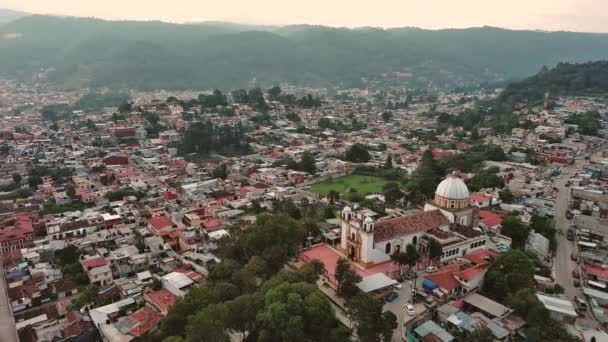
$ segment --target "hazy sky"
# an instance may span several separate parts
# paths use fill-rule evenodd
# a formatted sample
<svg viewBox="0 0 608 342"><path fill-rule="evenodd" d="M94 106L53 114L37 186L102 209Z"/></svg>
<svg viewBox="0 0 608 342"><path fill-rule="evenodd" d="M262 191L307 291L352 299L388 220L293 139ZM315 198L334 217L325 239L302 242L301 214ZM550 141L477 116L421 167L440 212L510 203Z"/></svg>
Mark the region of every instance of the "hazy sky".
<svg viewBox="0 0 608 342"><path fill-rule="evenodd" d="M315 24L352 27L361 26L395 27L412 26L427 28L441 28L466 27L487 25L518 29L572 30L579 31L608 32L608 0L304 0L174 0L170 1L148 0L0 0L0 7L37 13L94 17L111 19L158 20L174 22L193 22L215 20L260 24Z"/></svg>

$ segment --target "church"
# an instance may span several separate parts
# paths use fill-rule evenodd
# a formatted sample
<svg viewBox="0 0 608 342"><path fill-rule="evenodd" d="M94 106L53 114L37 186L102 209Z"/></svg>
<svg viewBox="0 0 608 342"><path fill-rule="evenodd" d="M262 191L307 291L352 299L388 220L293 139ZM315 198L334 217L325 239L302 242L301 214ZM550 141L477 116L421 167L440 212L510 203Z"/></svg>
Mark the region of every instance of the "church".
<svg viewBox="0 0 608 342"><path fill-rule="evenodd" d="M428 251L429 240L434 240L442 246L442 254L438 261L444 262L464 255L472 251L486 247L487 237L477 227L479 219L479 208L470 205L469 190L458 172L454 172L439 184L435 192L434 199L425 204L424 211L409 215L391 218L378 218L375 212L368 210L354 210L348 206L343 209L341 216L341 239L340 250L352 260L364 266L368 266L389 261L392 254L404 251L408 244L412 244L422 253Z"/></svg>

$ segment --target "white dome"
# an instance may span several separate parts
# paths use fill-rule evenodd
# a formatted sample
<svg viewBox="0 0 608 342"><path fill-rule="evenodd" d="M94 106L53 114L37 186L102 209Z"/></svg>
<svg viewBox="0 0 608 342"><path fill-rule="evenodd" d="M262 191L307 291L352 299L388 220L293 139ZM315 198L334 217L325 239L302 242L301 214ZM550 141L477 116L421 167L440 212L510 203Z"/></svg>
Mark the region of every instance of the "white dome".
<svg viewBox="0 0 608 342"><path fill-rule="evenodd" d="M469 198L469 193L468 189L466 185L462 179L454 175L450 175L438 185L435 194L444 198L451 200L461 200Z"/></svg>
<svg viewBox="0 0 608 342"><path fill-rule="evenodd" d="M345 206L343 209L343 212L352 212L352 210L349 206Z"/></svg>
<svg viewBox="0 0 608 342"><path fill-rule="evenodd" d="M366 223L373 223L373 219L371 217L367 216L364 221Z"/></svg>

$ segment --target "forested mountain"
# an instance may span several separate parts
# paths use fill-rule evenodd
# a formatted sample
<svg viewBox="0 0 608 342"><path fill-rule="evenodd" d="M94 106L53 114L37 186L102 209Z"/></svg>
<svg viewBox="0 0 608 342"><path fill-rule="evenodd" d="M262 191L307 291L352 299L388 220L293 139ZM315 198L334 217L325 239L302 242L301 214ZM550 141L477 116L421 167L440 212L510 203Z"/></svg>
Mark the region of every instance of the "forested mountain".
<svg viewBox="0 0 608 342"><path fill-rule="evenodd" d="M549 69L545 68L535 75L520 81L511 83L500 96L498 100L501 106L507 109L512 108L515 103L520 102L525 102L531 105L538 104L543 102L546 94L551 97L555 97L563 95L574 96L581 96L588 95L603 96L608 95L608 61L593 62L578 64L559 63L555 68Z"/></svg>
<svg viewBox="0 0 608 342"><path fill-rule="evenodd" d="M27 13L16 11L5 9L0 8L0 25L3 25L7 23L20 18L28 15Z"/></svg>
<svg viewBox="0 0 608 342"><path fill-rule="evenodd" d="M552 66L560 62L580 62L608 58L608 35L561 32L511 31L489 27L433 31L414 28L384 29L369 28L351 29L301 25L282 27L251 27L218 23L188 24L180 25L157 22L113 22L94 19L29 16L0 26L0 73L27 78L42 68L55 68L48 78L58 84L148 88L240 88L254 78L266 86L282 81L305 85L333 85L360 86L363 78L373 78L388 72L410 72L440 88L448 88L501 79L519 78L537 72L544 65Z"/></svg>

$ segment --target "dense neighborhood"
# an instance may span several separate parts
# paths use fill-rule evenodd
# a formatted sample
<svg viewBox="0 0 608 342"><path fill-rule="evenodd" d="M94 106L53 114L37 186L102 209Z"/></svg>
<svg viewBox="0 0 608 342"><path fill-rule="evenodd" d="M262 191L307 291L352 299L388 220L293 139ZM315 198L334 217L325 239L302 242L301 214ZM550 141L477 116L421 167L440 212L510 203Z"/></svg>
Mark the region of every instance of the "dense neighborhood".
<svg viewBox="0 0 608 342"><path fill-rule="evenodd" d="M518 102L511 118L487 120L484 104L499 100L502 90L411 95L402 87L336 90L297 87L286 84L263 90L253 82L248 90L193 92L113 92L109 90L58 90L42 82L32 86L0 80L0 252L3 264L2 301L7 301L2 320L10 323L20 341L351 341L599 341L608 339L608 273L606 269L608 213L608 102L594 96L562 96L537 104Z"/></svg>

